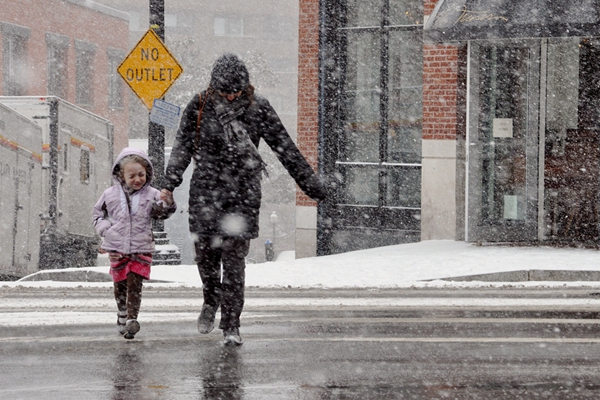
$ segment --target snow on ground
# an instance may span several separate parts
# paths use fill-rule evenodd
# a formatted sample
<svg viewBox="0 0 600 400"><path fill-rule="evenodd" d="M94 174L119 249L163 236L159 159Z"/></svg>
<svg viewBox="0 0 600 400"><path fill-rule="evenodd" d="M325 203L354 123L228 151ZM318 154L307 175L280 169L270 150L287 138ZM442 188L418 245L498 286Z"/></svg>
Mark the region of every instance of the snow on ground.
<svg viewBox="0 0 600 400"><path fill-rule="evenodd" d="M418 243L391 246L322 257L294 259L291 252L282 253L276 262L247 265L246 284L250 287L273 288L382 288L431 287L440 288L485 287L555 287L572 286L597 287L599 282L448 282L439 279L451 277L523 270L553 270L600 271L600 251L584 249L539 247L478 246L458 241L425 241ZM115 323L115 305L110 290L111 282L79 282L23 281L19 282L0 282L0 287L17 290L21 287L103 287L107 289L106 298L78 298L77 304L96 311L82 312L74 310L75 303L67 296L59 299L37 298L2 298L1 308L7 310L23 308L35 311L9 311L10 318L3 318L3 326L22 326L88 324L101 324L110 325ZM446 298L402 298L394 295L356 298L340 296L333 291L327 297L278 297L276 293L268 297L246 298L248 308L274 305L301 306L351 306L359 304L365 306L413 306L417 304L439 307L451 305L465 307L487 305L516 307L523 304L551 307L566 306L583 308L596 307L597 298L568 299L472 298L468 297ZM167 282L145 284L158 287L198 287L198 298L148 299L143 300L140 322L179 322L194 325L202 303L199 277L196 266L191 265L175 266L152 266L152 279ZM246 320L260 316L254 312L245 312L242 317ZM85 269L108 273L107 265ZM191 310L187 312L164 312L170 310ZM78 271L76 268L61 271Z"/></svg>
<svg viewBox="0 0 600 400"><path fill-rule="evenodd" d="M600 251L589 249L538 247L481 246L459 241L424 241L415 243L383 247L328 256L298 259L294 259L292 252L281 253L276 262L271 262L247 265L246 286L272 288L284 287L303 288L373 288L460 286L494 286L504 284L496 282L456 282L438 281L443 278L522 270L559 270L600 271ZM166 281L171 283L157 283L152 285L184 286L202 286L195 264L175 266L152 266L152 280ZM0 282L0 286L62 286L83 285L104 286L112 283L97 283L33 281L29 282ZM562 285L596 286L598 282L519 282L518 286ZM99 272L108 272L108 266L85 268Z"/></svg>

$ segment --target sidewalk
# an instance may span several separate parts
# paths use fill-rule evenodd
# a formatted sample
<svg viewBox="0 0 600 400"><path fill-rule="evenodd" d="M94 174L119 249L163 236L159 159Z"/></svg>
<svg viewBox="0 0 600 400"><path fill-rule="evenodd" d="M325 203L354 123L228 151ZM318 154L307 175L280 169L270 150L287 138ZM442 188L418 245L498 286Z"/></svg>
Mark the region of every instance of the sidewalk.
<svg viewBox="0 0 600 400"><path fill-rule="evenodd" d="M293 259L293 253L283 253L276 262L246 265L246 286L270 288L391 288L416 287L465 287L514 285L531 286L596 286L600 281L600 251L591 249L539 247L483 246L457 241L426 241L415 243L384 247L321 257ZM107 267L90 267L92 268L42 271L17 282L0 282L0 285L44 285L59 286L87 282L91 284L107 285L111 282ZM196 266L192 265L177 266L152 266L152 279L155 285L201 286Z"/></svg>

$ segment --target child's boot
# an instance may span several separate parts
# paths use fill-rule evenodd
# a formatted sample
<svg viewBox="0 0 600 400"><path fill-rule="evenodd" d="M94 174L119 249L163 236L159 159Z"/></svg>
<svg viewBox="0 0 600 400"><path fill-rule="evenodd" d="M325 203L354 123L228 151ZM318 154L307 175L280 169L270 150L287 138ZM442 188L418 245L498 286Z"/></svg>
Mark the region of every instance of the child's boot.
<svg viewBox="0 0 600 400"><path fill-rule="evenodd" d="M139 322L135 319L131 319L126 321L126 333L124 334L124 338L127 339L133 339L136 333L140 331L140 326Z"/></svg>
<svg viewBox="0 0 600 400"><path fill-rule="evenodd" d="M126 311L119 311L117 314L118 317L117 322L117 329L120 334L123 335L127 332L126 324L127 320L127 315Z"/></svg>

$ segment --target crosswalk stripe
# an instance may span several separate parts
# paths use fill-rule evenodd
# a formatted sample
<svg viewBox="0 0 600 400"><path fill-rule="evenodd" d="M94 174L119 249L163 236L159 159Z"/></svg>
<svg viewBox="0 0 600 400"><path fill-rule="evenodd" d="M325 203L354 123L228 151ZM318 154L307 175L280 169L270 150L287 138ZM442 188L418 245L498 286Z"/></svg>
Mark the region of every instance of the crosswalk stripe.
<svg viewBox="0 0 600 400"><path fill-rule="evenodd" d="M246 298L245 303L247 307L309 307L349 306L370 307L487 307L495 308L502 307L582 307L600 309L600 299L594 298L499 298L447 297L377 297L371 298L329 297L325 298L299 297L288 298L280 297ZM3 298L0 304L0 312L13 309L37 309L60 308L71 309L76 308L104 308L111 309L115 307L114 299L108 296L104 298L78 299L71 301L63 299L33 298L28 299L14 298ZM202 298L148 298L143 299L143 308L148 309L154 308L167 309L178 308L201 309Z"/></svg>
<svg viewBox="0 0 600 400"><path fill-rule="evenodd" d="M244 335L245 343L284 342L353 342L362 343L366 342L377 343L478 343L528 343L551 344L585 344L600 343L600 338L554 338L532 337L289 337L273 337L265 338L260 335ZM75 343L98 342L124 342L123 338L116 334L111 336L93 336L45 337L12 337L0 338L0 343ZM133 340L145 342L161 342L166 340L171 342L180 341L210 341L221 342L221 336L213 335L181 336L168 336L153 337L146 334Z"/></svg>

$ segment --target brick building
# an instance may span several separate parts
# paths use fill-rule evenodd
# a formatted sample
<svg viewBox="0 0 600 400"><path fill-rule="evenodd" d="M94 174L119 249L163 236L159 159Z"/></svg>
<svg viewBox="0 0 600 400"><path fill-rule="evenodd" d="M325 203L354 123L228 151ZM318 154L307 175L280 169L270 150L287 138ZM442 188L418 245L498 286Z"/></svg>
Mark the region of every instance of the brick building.
<svg viewBox="0 0 600 400"><path fill-rule="evenodd" d="M128 143L128 111L129 103L121 77L115 71L129 50L128 15L91 1L77 0L7 0L2 2L2 12L0 16L0 68L2 72L0 83L0 94L7 96L36 96L55 95L111 121L114 126L114 148L117 153Z"/></svg>
<svg viewBox="0 0 600 400"><path fill-rule="evenodd" d="M600 9L595 2L557 1L524 2L513 0L486 2L471 0L418 0L361 2L353 0L300 0L298 143L322 174L339 182L334 195L318 207L299 192L297 196L297 240L313 244L313 253L326 254L411 241L441 239L489 242L512 242L596 245L599 235L598 202L600 193L598 103L600 99L598 72Z"/></svg>

